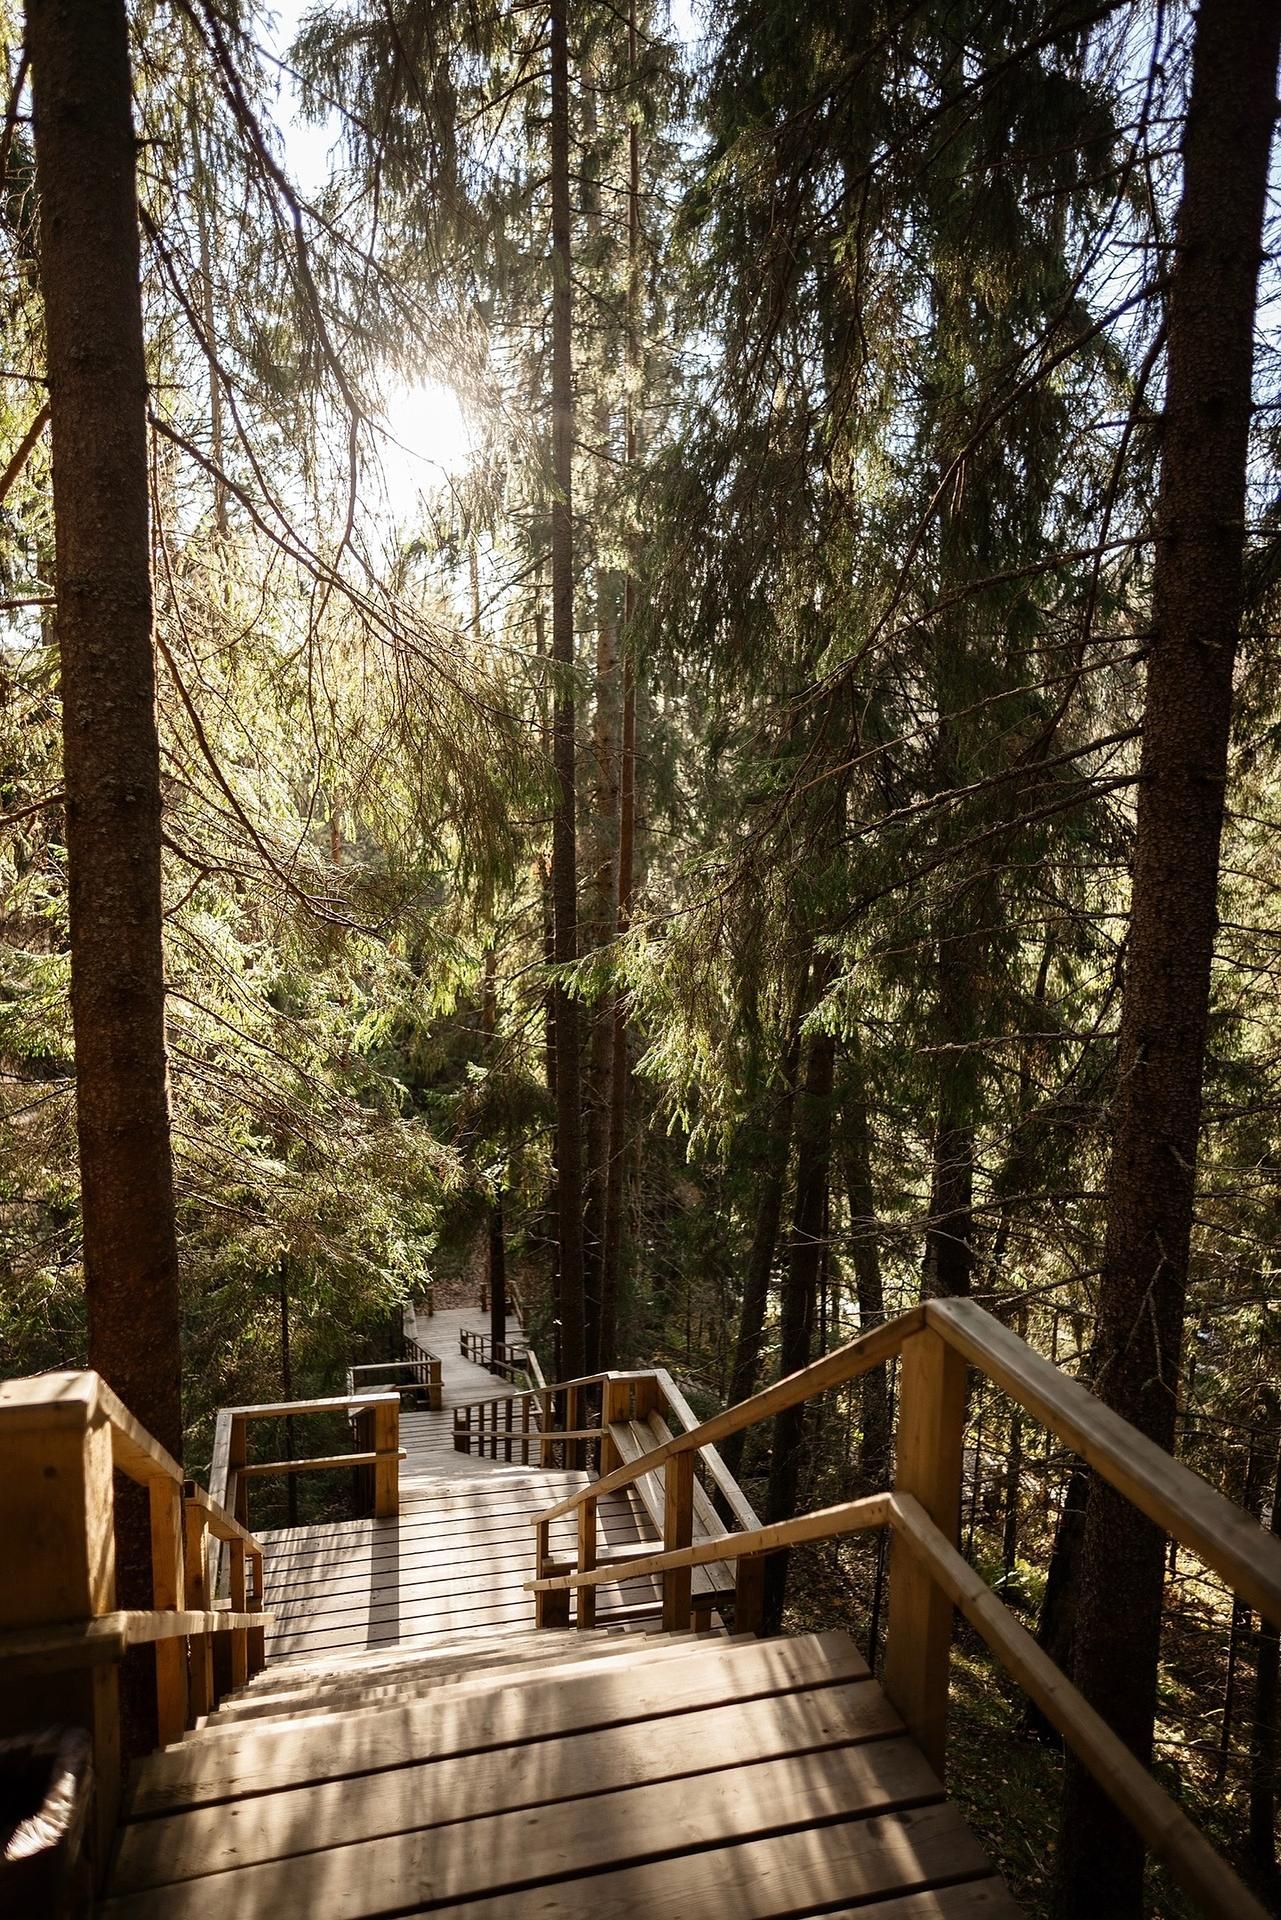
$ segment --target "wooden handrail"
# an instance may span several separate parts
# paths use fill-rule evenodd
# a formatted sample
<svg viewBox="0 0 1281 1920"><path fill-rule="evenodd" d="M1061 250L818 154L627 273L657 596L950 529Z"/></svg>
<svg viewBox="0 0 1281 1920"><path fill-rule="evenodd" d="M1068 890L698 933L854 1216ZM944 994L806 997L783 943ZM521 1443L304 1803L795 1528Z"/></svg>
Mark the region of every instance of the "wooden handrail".
<svg viewBox="0 0 1281 1920"><path fill-rule="evenodd" d="M526 1583L528 1590L545 1593L588 1590L621 1577L664 1576L720 1560L758 1563L764 1553L888 1525L905 1540L953 1606L959 1608L1135 1827L1149 1849L1216 1920L1266 1920L1265 1910L1207 1840L967 1562L912 1496L886 1492L731 1536L670 1551L624 1550L597 1561L593 1567L553 1573Z"/></svg>
<svg viewBox="0 0 1281 1920"><path fill-rule="evenodd" d="M679 1454L716 1446L717 1442L836 1386L841 1385L896 1356L907 1338L925 1327L925 1309L918 1307L871 1332L745 1401L672 1438L634 1462L622 1465L544 1511L539 1517L547 1522L573 1511L586 1498L597 1498L623 1487ZM652 1378L652 1374L590 1376L591 1380L605 1379Z"/></svg>
<svg viewBox="0 0 1281 1920"><path fill-rule="evenodd" d="M1076 1380L1062 1372L972 1300L932 1300L927 1307L928 1323L965 1359L989 1377L1163 1529L1193 1551L1253 1608L1281 1626L1281 1542L1200 1477L1136 1430Z"/></svg>
<svg viewBox="0 0 1281 1920"><path fill-rule="evenodd" d="M162 1746L179 1738L192 1719L216 1705L211 1647L215 1636L229 1637L231 1684L240 1685L264 1664L263 1548L222 1502L195 1485L96 1373L84 1370L0 1383L0 1427L6 1470L0 1481L0 1533L24 1546L0 1587L0 1655L6 1682L0 1690L0 1734L11 1734L51 1715L88 1727L93 1745L95 1791L94 1854L99 1875L107 1863L120 1789L119 1697L116 1664L130 1645L154 1644L156 1732ZM153 1609L118 1609L116 1604L114 1474L117 1470L144 1486L148 1492ZM227 1541L232 1563L232 1608L226 1611L209 1606L205 1544L211 1535Z"/></svg>
<svg viewBox="0 0 1281 1920"><path fill-rule="evenodd" d="M574 1511L584 1501L624 1487L682 1452L704 1448L848 1381L900 1354L907 1342L927 1327L1008 1393L1176 1539L1187 1545L1258 1611L1281 1625L1281 1540L1271 1535L1193 1472L1136 1431L1075 1380L1065 1374L971 1300L937 1300L897 1317L805 1368L570 1495L538 1516L549 1521Z"/></svg>
<svg viewBox="0 0 1281 1920"><path fill-rule="evenodd" d="M961 1489L967 1365L982 1371L1160 1526L1192 1549L1259 1613L1281 1624L1281 1543L1184 1465L1159 1449L971 1300L931 1300L737 1405L615 1468L534 1517L537 1618L544 1625L568 1623L569 1591L579 1591L579 1625L594 1618L594 1588L604 1581L647 1574L662 1579L664 1626L688 1625L690 1570L715 1559L737 1564L735 1627L758 1627L764 1555L798 1542L889 1522L893 1539L884 1687L929 1759L943 1773L952 1611L959 1606L1139 1831L1147 1845L1213 1915L1262 1918L1263 1910L1143 1767L960 1556L954 1543ZM898 1356L902 1360L894 1490L868 1500L706 1542L691 1542L687 1515L692 1455ZM599 1557L594 1523L599 1499L650 1474L664 1466L664 1551ZM550 1523L576 1511L579 1536L578 1566L551 1565Z"/></svg>

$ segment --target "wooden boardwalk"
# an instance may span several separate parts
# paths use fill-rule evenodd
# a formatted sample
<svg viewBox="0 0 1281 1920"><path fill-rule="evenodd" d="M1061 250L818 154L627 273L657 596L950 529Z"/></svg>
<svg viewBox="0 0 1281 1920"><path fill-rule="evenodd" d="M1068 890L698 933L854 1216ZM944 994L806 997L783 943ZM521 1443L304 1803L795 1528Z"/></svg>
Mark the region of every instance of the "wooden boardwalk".
<svg viewBox="0 0 1281 1920"><path fill-rule="evenodd" d="M503 1382L460 1355L459 1331L488 1332L488 1315L457 1309L419 1318L413 1337L441 1359L444 1406L439 1412L404 1408L400 1430L403 1449L399 1516L260 1532L265 1551L266 1606L275 1617L266 1642L269 1662L365 1649L383 1651L438 1633L531 1626L534 1605L523 1584L533 1575L534 1515L587 1481L584 1473L507 1466L453 1450L452 1408L463 1401L503 1393ZM658 1541L659 1536L643 1506L624 1493L601 1502L602 1537L614 1546ZM631 1616L634 1608L657 1609L659 1592L653 1580L613 1585L601 1594L600 1623ZM573 1546L575 1522L566 1518L552 1538L558 1545ZM519 1323L508 1320L509 1337L521 1338Z"/></svg>
<svg viewBox="0 0 1281 1920"><path fill-rule="evenodd" d="M714 1632L654 1634L660 1591L651 1579L601 1586L595 1630L536 1630L532 1594L535 1514L586 1484L587 1474L498 1464L453 1452L452 1405L502 1391L497 1381L458 1353L459 1327L488 1330L482 1315L440 1312L415 1337L442 1359L443 1411L404 1413L399 1515L265 1534L268 1666L177 1745L153 1754L137 1773L103 1914L109 1920L353 1920L430 1911L472 1920L760 1920L836 1912L883 1920L1014 1920L1017 1911L920 1750L844 1632L766 1641ZM601 1536L610 1544L658 1542L650 1505L626 1489L599 1501ZM572 1557L577 1538L569 1515L550 1545Z"/></svg>

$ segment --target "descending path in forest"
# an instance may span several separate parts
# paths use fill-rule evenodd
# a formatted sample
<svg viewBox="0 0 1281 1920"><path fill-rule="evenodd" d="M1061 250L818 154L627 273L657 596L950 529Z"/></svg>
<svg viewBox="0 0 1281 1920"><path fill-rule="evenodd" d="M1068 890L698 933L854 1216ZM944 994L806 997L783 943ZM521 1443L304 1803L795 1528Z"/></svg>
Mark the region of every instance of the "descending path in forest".
<svg viewBox="0 0 1281 1920"><path fill-rule="evenodd" d="M494 1376L461 1355L459 1334L488 1332L486 1315L441 1311L405 1331L441 1359L442 1409L405 1411L398 1515L265 1533L268 1666L181 1743L147 1759L136 1782L104 1912L112 1920L324 1920L434 1910L466 1915L763 1916L873 1903L878 1920L1013 1920L1016 1910L929 1765L844 1632L770 1642L716 1631L656 1633L662 1590L652 1577L599 1587L594 1629L537 1631L530 1591L536 1515L590 1484L583 1469L524 1466L454 1449L455 1406L495 1394ZM630 1488L598 1502L602 1550L662 1548L646 1503ZM578 1534L571 1516L550 1531L551 1555L572 1562Z"/></svg>
<svg viewBox="0 0 1281 1920"><path fill-rule="evenodd" d="M400 1396L376 1389L319 1402L220 1411L213 1493L194 1485L92 1372L0 1383L0 1530L23 1545L1 1596L0 1658L8 1662L0 1712L17 1729L54 1715L90 1731L96 1787L93 1862L107 1920L353 1920L412 1913L571 1920L795 1920L822 1912L886 1920L1013 1920L1017 1909L945 1790L949 1646L958 1610L1080 1755L1201 1911L1217 1920L1265 1920L1264 1909L1149 1773L1084 1701L956 1548L968 1369L977 1367L1268 1619L1281 1620L1281 1543L971 1301L930 1301L700 1423L662 1367L448 1401L478 1383L452 1360L438 1380L414 1341L406 1393L445 1400L429 1419L407 1413L404 1482L397 1486ZM900 1367L894 1484L879 1492L762 1527L717 1451L718 1444L897 1359ZM766 1563L779 1550L879 1528L889 1534L888 1601L879 1679L843 1631L761 1638ZM324 1470L350 1466L374 1516L254 1536L245 1494L255 1475ZM111 1545L117 1472L147 1486L152 1506L154 1610L116 1610ZM117 1828L119 1727L115 1661L153 1642L160 1743L134 1770ZM247 1424L334 1414L352 1412L352 1453L261 1462L248 1456ZM206 1533L226 1549L227 1600L214 1602ZM437 1352L477 1331L440 1316L429 1335Z"/></svg>

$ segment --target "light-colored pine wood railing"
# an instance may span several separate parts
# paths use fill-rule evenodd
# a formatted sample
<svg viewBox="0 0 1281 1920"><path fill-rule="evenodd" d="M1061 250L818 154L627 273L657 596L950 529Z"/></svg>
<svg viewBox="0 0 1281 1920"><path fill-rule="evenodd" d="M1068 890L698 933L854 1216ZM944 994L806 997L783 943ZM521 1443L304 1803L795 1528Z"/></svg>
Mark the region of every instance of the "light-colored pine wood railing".
<svg viewBox="0 0 1281 1920"><path fill-rule="evenodd" d="M425 1398L429 1409L439 1411L443 1406L442 1361L406 1334L403 1341L404 1357L398 1360L354 1364L347 1369L346 1380L347 1394L353 1397L368 1390L366 1383L399 1387L402 1377ZM394 1376L391 1380L384 1379L388 1375Z"/></svg>
<svg viewBox="0 0 1281 1920"><path fill-rule="evenodd" d="M217 1413L210 1479L210 1494L245 1527L249 1524L249 1486L252 1479L310 1471L369 1470L362 1483L361 1502L377 1517L395 1516L399 1509L399 1461L405 1456L399 1444L400 1399L398 1392L354 1393L348 1395L224 1408ZM248 1455L248 1429L259 1420L304 1418L338 1412L348 1414L355 1445L353 1452L250 1462ZM214 1554L210 1566L211 1593L218 1586L218 1554Z"/></svg>
<svg viewBox="0 0 1281 1920"><path fill-rule="evenodd" d="M529 1374L529 1349L525 1340L494 1342L490 1335L461 1328L459 1336L460 1356L512 1382L521 1374Z"/></svg>
<svg viewBox="0 0 1281 1920"><path fill-rule="evenodd" d="M86 1727L93 1745L95 1800L93 1838L96 1872L105 1870L120 1794L120 1720L117 1666L128 1646L155 1646L156 1728L159 1745L172 1742L216 1703L214 1640L226 1635L230 1684L241 1685L264 1664L262 1547L223 1505L190 1480L93 1371L55 1373L0 1383L0 1537L6 1544L0 1586L0 1735L20 1734L55 1720ZM148 1610L116 1608L115 1471L146 1487L149 1507L153 1607ZM208 1588L205 1543L210 1534L228 1544L232 1600L227 1608L215 1607Z"/></svg>
<svg viewBox="0 0 1281 1920"><path fill-rule="evenodd" d="M662 1581L664 1628L678 1631L690 1625L692 1572L715 1561L735 1564L735 1629L760 1630L766 1557L797 1544L883 1526L891 1529L890 1596L884 1663L884 1688L941 1776L945 1770L948 1683L954 1609L959 1608L1134 1825L1151 1851L1216 1920L1264 1920L1264 1910L1205 1839L957 1551L968 1365L983 1372L1270 1620L1281 1624L1281 1542L970 1300L929 1301L747 1400L620 1465L603 1466L600 1478L537 1515L533 1590L538 1625L567 1625L571 1592L578 1592L578 1625L594 1622L594 1589L605 1582L654 1574ZM720 1441L896 1358L900 1360L895 1488L862 1500L712 1540L694 1541L694 1462ZM601 1555L597 1538L598 1502L662 1468L664 1550L645 1547ZM573 1514L578 1524L575 1561L558 1565L549 1551L551 1523Z"/></svg>

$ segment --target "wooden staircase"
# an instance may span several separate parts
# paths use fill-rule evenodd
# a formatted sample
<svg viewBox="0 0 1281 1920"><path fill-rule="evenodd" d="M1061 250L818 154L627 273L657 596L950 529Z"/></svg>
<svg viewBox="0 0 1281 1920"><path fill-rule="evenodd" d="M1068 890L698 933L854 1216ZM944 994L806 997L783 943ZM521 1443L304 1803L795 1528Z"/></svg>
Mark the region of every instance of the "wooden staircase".
<svg viewBox="0 0 1281 1920"><path fill-rule="evenodd" d="M843 1632L768 1642L704 1633L681 1636L531 1631L468 1635L391 1659L365 1654L271 1667L180 1744L147 1759L137 1780L104 1914L114 1920L321 1920L407 1913L568 1916L670 1915L705 1920L868 1909L882 1920L1009 1920L1016 1910L927 1762Z"/></svg>
<svg viewBox="0 0 1281 1920"><path fill-rule="evenodd" d="M968 1368L978 1369L1267 1618L1281 1623L1281 1543L970 1301L931 1301L700 1424L663 1369L599 1374L570 1382L512 1387L519 1327L504 1341L505 1392L475 1360L478 1315L407 1316L399 1389L220 1413L209 1492L194 1485L92 1373L0 1383L0 1535L18 1546L0 1597L0 1734L60 1721L89 1731L96 1781L89 1853L105 1916L186 1920L346 1920L415 1913L527 1920L754 1920L864 1914L868 1920L1012 1920L1014 1905L945 1792L950 1643L958 1611L1031 1696L1203 1912L1223 1920L1265 1920L1263 1907L956 1549ZM717 1443L894 1360L899 1368L894 1484L881 1492L763 1526L723 1464ZM889 1598L881 1681L844 1632L762 1639L768 1557L800 1544L875 1529L887 1535ZM253 1533L249 1491L260 1477L304 1472L349 1475L359 1518ZM154 1600L148 1612L115 1606L113 1471L149 1489ZM129 1646L154 1645L158 1746L136 1769L121 1806L117 1664ZM252 1458L250 1433L315 1418L323 1420L313 1457ZM337 1422L347 1423L349 1451L324 1450Z"/></svg>

